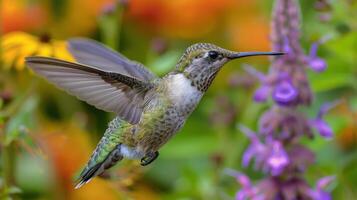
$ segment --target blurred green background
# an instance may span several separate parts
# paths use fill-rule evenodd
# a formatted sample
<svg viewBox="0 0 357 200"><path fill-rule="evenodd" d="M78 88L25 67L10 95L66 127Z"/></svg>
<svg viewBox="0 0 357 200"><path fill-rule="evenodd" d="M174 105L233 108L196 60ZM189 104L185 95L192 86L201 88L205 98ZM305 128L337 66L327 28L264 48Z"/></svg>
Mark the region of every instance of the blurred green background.
<svg viewBox="0 0 357 200"><path fill-rule="evenodd" d="M115 116L96 109L61 91L35 75L23 65L24 56L43 55L72 60L65 47L65 40L72 37L91 37L117 50L129 58L141 62L160 76L172 70L186 47L197 42L211 42L226 48L239 51L269 50L270 17L273 1L245 0L55 0L1 0L0 101L1 174L0 179L1 199L183 199L232 199L239 186L234 179L223 172L227 168L243 171L256 180L263 175L251 169L241 169L241 156L248 143L247 139L236 127L241 123L255 130L260 115L270 104L257 104L252 101L252 94L258 84L255 79L242 70L241 65L248 64L265 71L269 68L268 58L248 58L230 63L222 70L205 96L184 127L160 152L160 157L152 164L144 168L134 161L122 162L103 178L97 178L79 190L73 190L73 181L86 162L109 122ZM357 0L332 0L323 8L315 7L317 1L300 0L303 20L301 41L307 53L311 43L323 38L329 38L320 48L318 54L328 62L328 69L319 75L308 71L312 89L316 94L313 105L305 110L312 117L323 102L341 99L341 103L326 117L335 132L334 139L327 141L319 137L302 141L316 152L318 161L307 170L306 179L312 183L320 177L334 174L338 177L332 188L333 199L357 199L357 26Z"/></svg>

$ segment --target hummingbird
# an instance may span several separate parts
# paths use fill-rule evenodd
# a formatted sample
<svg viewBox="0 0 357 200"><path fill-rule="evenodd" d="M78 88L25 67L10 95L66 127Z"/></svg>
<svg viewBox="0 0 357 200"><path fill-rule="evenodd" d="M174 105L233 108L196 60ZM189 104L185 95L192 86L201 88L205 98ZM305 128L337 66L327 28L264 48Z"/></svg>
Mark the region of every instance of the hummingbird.
<svg viewBox="0 0 357 200"><path fill-rule="evenodd" d="M141 166L146 166L155 160L159 155L159 149L182 128L186 120L194 110L222 67L228 62L243 57L264 55L271 56L282 55L282 52L237 52L228 50L209 43L200 43L194 44L187 48L177 63L174 69L162 77L157 76L151 72L143 65L129 59L96 41L82 38L68 39L68 49L77 62L70 62L53 58L36 56L26 57L26 65L36 73L54 84L59 88L97 108L109 112L116 113L116 117L110 122L105 132L80 175L75 188L77 189L113 166L123 158L140 160Z"/></svg>

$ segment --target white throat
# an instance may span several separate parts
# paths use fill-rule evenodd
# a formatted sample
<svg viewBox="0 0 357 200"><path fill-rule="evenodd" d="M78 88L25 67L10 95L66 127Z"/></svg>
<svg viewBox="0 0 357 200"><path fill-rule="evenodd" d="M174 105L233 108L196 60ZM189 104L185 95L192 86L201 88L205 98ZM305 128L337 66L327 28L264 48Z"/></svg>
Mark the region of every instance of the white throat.
<svg viewBox="0 0 357 200"><path fill-rule="evenodd" d="M195 86L191 85L191 81L182 74L181 73L179 74L169 75L168 80L168 90L169 96L176 105L181 106L185 106L191 104L197 104L198 102L201 98L203 94L202 92L198 90Z"/></svg>

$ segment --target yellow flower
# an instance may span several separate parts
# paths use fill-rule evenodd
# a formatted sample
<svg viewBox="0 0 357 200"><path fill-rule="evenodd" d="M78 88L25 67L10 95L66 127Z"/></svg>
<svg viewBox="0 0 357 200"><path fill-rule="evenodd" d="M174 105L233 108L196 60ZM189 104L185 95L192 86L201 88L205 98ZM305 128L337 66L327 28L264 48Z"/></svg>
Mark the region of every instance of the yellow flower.
<svg viewBox="0 0 357 200"><path fill-rule="evenodd" d="M39 56L45 56L59 58L65 60L72 61L74 60L70 53L67 50L65 41L51 39L48 35L44 35L37 37L24 32L12 32L3 36L1 46L3 67L6 69L13 67L19 70L23 70L25 65L24 66L24 61L25 57L30 56L38 55Z"/></svg>

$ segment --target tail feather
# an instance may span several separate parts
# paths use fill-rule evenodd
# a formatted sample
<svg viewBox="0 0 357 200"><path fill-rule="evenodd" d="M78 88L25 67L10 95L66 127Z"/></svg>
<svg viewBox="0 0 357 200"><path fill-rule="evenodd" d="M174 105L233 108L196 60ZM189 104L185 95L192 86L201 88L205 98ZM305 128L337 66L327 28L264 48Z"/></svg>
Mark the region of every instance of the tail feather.
<svg viewBox="0 0 357 200"><path fill-rule="evenodd" d="M100 163L96 165L95 166L88 170L84 170L81 174L79 180L76 182L78 182L75 187L75 189L79 189L82 186L87 183L93 178L95 173L97 172L100 167L102 163Z"/></svg>
<svg viewBox="0 0 357 200"><path fill-rule="evenodd" d="M103 173L107 169L108 169L114 165L119 161L123 159L120 148L121 148L120 135L125 129L129 124L124 122L118 118L116 118L110 122L108 127L101 140L94 151L92 155L85 168L80 175L75 188L76 189L80 188L83 185L87 183L94 177Z"/></svg>
<svg viewBox="0 0 357 200"><path fill-rule="evenodd" d="M123 157L120 152L120 145L118 145L118 148L114 149L103 162L97 164L90 168L85 168L80 175L78 182L75 187L75 189L79 189L82 186L90 181L94 177L101 174L106 170L110 168L116 164L119 161L123 159Z"/></svg>

